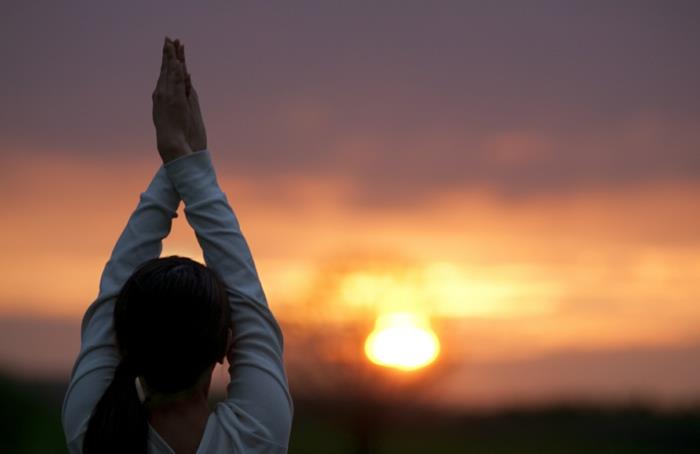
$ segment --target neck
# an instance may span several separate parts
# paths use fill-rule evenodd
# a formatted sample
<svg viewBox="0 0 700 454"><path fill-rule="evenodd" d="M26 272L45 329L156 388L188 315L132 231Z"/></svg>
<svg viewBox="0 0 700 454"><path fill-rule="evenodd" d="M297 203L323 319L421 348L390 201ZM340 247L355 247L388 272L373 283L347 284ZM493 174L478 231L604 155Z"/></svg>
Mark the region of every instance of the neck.
<svg viewBox="0 0 700 454"><path fill-rule="evenodd" d="M204 406L208 408L208 398L206 390L197 387L170 394L154 393L150 394L147 406L151 412L168 412L174 409L180 410L187 409L192 409Z"/></svg>
<svg viewBox="0 0 700 454"><path fill-rule="evenodd" d="M165 415L191 412L196 414L206 410L207 415L209 413L208 396L211 378L211 370L204 372L197 382L191 387L175 393L160 393L153 390L144 380L140 380L148 398L145 404L150 414L161 414Z"/></svg>
<svg viewBox="0 0 700 454"><path fill-rule="evenodd" d="M176 453L195 453L201 441L211 411L208 404L206 391L199 387L196 392L182 393L167 395L152 394L151 399L147 405L148 411L148 421L156 431Z"/></svg>
<svg viewBox="0 0 700 454"><path fill-rule="evenodd" d="M173 393L160 393L151 388L143 377L138 377L138 381L147 397L145 404L150 411L156 411L160 409L200 407L202 403L207 404L213 366L203 372L195 384L189 388Z"/></svg>

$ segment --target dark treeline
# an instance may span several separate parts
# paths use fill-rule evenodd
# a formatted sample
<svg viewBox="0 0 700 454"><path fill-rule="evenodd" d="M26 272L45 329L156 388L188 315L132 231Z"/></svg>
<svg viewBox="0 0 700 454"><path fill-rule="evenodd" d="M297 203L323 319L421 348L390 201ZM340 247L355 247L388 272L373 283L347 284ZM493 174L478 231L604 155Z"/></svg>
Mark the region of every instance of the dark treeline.
<svg viewBox="0 0 700 454"><path fill-rule="evenodd" d="M623 453L700 453L700 406L674 410L658 410L642 404L610 407L571 403L546 405L538 407L448 412L424 407L410 406L392 400L386 403L377 398L364 402L356 397L352 399L315 399L307 397L295 399L295 417L289 453L335 453L362 454L407 453L581 453L600 452ZM60 410L65 384L52 382L27 382L0 377L0 452L15 453L66 453L60 422ZM212 395L212 404L222 397Z"/></svg>

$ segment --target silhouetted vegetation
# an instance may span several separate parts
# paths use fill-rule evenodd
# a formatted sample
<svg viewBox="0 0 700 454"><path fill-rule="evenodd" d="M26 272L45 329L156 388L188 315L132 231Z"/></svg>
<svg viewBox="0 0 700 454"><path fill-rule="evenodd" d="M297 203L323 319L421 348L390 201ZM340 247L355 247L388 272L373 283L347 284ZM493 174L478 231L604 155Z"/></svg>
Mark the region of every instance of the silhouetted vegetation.
<svg viewBox="0 0 700 454"><path fill-rule="evenodd" d="M63 453L67 452L60 420L61 404L67 384L53 383L49 382L33 383L17 381L0 375L0 453L39 454Z"/></svg>
<svg viewBox="0 0 700 454"><path fill-rule="evenodd" d="M517 408L494 411L450 412L377 399L370 401L359 400L356 395L351 399L295 399L296 409L289 453L387 454L392 453L591 453L700 453L700 408L670 411L655 410L641 405L611 408L571 404L552 405L535 408ZM1 378L0 383L0 453L66 453L60 422L60 410L65 385L58 383L31 383ZM212 396L212 403L222 397Z"/></svg>

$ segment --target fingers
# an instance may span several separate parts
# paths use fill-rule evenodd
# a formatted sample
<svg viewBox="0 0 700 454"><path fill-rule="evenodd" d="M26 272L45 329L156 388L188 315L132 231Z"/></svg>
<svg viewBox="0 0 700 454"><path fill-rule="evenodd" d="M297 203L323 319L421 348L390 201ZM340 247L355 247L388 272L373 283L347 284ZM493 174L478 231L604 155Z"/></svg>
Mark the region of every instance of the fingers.
<svg viewBox="0 0 700 454"><path fill-rule="evenodd" d="M179 39L174 42L170 41L166 49L168 62L166 66L167 70L167 93L171 98L186 97L185 84L185 77L182 62L177 57L177 48L179 48Z"/></svg>
<svg viewBox="0 0 700 454"><path fill-rule="evenodd" d="M182 64L183 69L185 86L185 90L186 96L190 96L192 84L191 83L191 78L187 68L185 56L184 44L177 40L175 42L175 53L177 58Z"/></svg>
<svg viewBox="0 0 700 454"><path fill-rule="evenodd" d="M202 116L199 103L198 95L194 87L192 87L190 94L187 100L188 102L190 111L193 118L198 119L199 122L202 123Z"/></svg>
<svg viewBox="0 0 700 454"><path fill-rule="evenodd" d="M174 98L186 99L187 94L185 88L185 76L184 69L181 61L177 59L175 44L170 44L168 52L168 78L167 76L168 84L168 95Z"/></svg>
<svg viewBox="0 0 700 454"><path fill-rule="evenodd" d="M170 38L166 37L163 44L162 53L162 58L159 77L156 84L152 97L154 98L158 95L165 95L167 88L167 70L168 54L167 50L169 39Z"/></svg>
<svg viewBox="0 0 700 454"><path fill-rule="evenodd" d="M191 86L191 81L184 65L184 47L177 38L174 42L166 36L164 43L161 67L161 72L153 94L154 99L159 94L171 98L188 97Z"/></svg>
<svg viewBox="0 0 700 454"><path fill-rule="evenodd" d="M178 61L176 72L175 83L173 92L177 97L181 97L182 99L186 99L186 87L183 68L182 69L182 64Z"/></svg>
<svg viewBox="0 0 700 454"><path fill-rule="evenodd" d="M194 87L191 87L190 95L189 96L188 100L191 106L196 107L197 111L199 109L198 96L198 95Z"/></svg>
<svg viewBox="0 0 700 454"><path fill-rule="evenodd" d="M162 57L161 72L164 72L166 68L166 64L167 60L166 55L167 57L167 49L169 38L166 37L164 41L163 47L162 50Z"/></svg>
<svg viewBox="0 0 700 454"><path fill-rule="evenodd" d="M174 45L172 41L167 40L165 49L166 53L166 92L170 97L174 92L174 90L176 83L178 75L176 73L178 61L175 57Z"/></svg>
<svg viewBox="0 0 700 454"><path fill-rule="evenodd" d="M185 70L185 89L186 95L189 99L193 90L191 79L190 75L186 72L186 67Z"/></svg>
<svg viewBox="0 0 700 454"><path fill-rule="evenodd" d="M184 44L183 44L177 39L175 40L175 45L176 55L179 60L184 64L185 63L184 48Z"/></svg>

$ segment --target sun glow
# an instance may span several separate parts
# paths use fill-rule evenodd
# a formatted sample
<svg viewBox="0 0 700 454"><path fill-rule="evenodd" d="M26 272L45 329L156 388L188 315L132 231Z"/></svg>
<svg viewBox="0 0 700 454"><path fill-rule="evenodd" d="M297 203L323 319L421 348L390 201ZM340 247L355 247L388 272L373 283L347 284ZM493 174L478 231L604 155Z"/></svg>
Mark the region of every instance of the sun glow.
<svg viewBox="0 0 700 454"><path fill-rule="evenodd" d="M365 352L369 360L375 364L407 371L414 370L426 366L434 361L439 354L440 346L437 336L431 329L426 318L413 313L403 312L381 314L376 321L374 330L370 333L365 342Z"/></svg>
<svg viewBox="0 0 700 454"><path fill-rule="evenodd" d="M520 266L489 267L462 265L445 262L429 262L417 266L376 268L367 267L347 273L340 283L338 290L338 300L344 307L371 310L381 314L400 312L418 313L438 317L487 317L510 318L553 313L564 290L559 282L553 282L534 267Z"/></svg>

